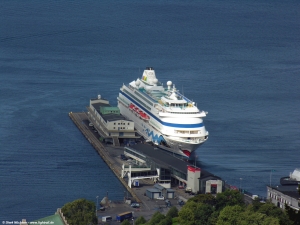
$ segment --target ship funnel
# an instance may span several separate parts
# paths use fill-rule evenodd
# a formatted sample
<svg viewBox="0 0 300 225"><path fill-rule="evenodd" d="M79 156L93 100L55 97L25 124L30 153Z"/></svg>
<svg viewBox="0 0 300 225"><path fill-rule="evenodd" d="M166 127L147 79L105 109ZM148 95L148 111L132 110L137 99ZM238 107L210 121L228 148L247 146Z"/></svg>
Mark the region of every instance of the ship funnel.
<svg viewBox="0 0 300 225"><path fill-rule="evenodd" d="M148 67L144 70L142 78L142 81L150 85L156 85L158 81L156 78L155 72L153 68L152 67Z"/></svg>

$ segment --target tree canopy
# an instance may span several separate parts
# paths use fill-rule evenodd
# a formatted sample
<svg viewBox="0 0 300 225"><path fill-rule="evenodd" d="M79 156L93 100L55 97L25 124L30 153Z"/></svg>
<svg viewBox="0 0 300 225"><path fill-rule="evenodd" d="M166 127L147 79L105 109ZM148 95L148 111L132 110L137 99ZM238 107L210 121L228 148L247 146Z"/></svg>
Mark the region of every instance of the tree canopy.
<svg viewBox="0 0 300 225"><path fill-rule="evenodd" d="M89 224L96 225L97 223L97 218L95 214L95 210L96 210L94 202L86 200L87 199L79 199L72 202L65 204L61 209L69 224L72 225L85 224Z"/></svg>
<svg viewBox="0 0 300 225"><path fill-rule="evenodd" d="M135 221L135 225L141 225L146 223L146 221L144 217L142 216L138 217Z"/></svg>
<svg viewBox="0 0 300 225"><path fill-rule="evenodd" d="M178 209L174 206L172 206L169 210L167 214L166 213L166 217L169 217L174 218L178 216Z"/></svg>
<svg viewBox="0 0 300 225"><path fill-rule="evenodd" d="M156 225L161 221L166 218L165 217L165 216L159 212L155 212L152 217L146 224L149 225Z"/></svg>
<svg viewBox="0 0 300 225"><path fill-rule="evenodd" d="M224 207L228 206L232 206L237 205L244 206L245 203L244 202L243 196L239 191L235 190L231 190L227 189L222 193L218 193L216 197L216 204L215 206L218 211L222 210Z"/></svg>
<svg viewBox="0 0 300 225"><path fill-rule="evenodd" d="M262 203L258 200L254 200L253 204L246 206L243 199L243 195L237 191L233 190L226 190L225 192L217 194L216 197L209 194L207 195L198 195L190 199L182 208L178 213L178 221L180 225L229 225L233 224L240 225L250 225L254 224L261 225L289 225L293 224L289 218L297 218L298 214L290 210L290 216L279 208L269 202L265 203ZM300 223L293 223L296 225Z"/></svg>

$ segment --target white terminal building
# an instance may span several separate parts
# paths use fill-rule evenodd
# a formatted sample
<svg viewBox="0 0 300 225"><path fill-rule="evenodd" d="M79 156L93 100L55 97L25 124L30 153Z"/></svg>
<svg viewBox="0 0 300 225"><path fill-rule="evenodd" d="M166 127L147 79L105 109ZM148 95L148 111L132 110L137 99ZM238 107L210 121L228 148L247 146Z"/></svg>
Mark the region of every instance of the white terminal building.
<svg viewBox="0 0 300 225"><path fill-rule="evenodd" d="M88 112L88 120L92 123L93 127L97 130L103 139L103 141L112 142L116 146L120 146L120 142L134 140L141 137L136 133L134 126L134 122L125 118L125 117L121 115L118 107L114 107L110 106L109 101L101 97L99 94L98 97L93 99L90 99L90 103L88 107L87 106Z"/></svg>
<svg viewBox="0 0 300 225"><path fill-rule="evenodd" d="M299 186L300 182L300 169L298 168L293 171L288 177L283 177L279 180L281 185L275 186L267 186L267 199L271 201L274 205L283 209L285 209L285 204L288 204L287 205L295 210L299 211L300 209L300 195L298 191Z"/></svg>

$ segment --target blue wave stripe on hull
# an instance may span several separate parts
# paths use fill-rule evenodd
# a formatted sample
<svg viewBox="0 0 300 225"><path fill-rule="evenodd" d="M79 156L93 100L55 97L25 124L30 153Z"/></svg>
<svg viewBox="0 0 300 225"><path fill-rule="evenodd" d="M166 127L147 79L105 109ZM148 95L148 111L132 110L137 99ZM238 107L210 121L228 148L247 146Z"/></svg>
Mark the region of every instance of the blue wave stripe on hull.
<svg viewBox="0 0 300 225"><path fill-rule="evenodd" d="M155 116L141 105L125 93L121 91L120 92L120 93L129 99L136 105L142 109L142 110L148 114L153 118L163 125L166 126L170 127L183 128L196 128L203 127L204 125L203 123L193 124L178 124L170 123L162 121L158 118Z"/></svg>

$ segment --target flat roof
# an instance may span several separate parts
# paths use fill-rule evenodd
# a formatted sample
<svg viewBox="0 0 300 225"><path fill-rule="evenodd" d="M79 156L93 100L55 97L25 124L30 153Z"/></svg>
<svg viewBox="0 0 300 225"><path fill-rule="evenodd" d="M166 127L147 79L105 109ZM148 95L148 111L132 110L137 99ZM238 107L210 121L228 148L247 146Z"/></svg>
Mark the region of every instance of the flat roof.
<svg viewBox="0 0 300 225"><path fill-rule="evenodd" d="M160 190L156 188L150 188L146 190L152 193L161 193L161 190Z"/></svg>
<svg viewBox="0 0 300 225"><path fill-rule="evenodd" d="M96 110L101 117L107 122L108 121L114 121L121 120L132 121L127 119L122 115L120 114L112 114L114 113L109 114L105 114L105 115L101 113L100 112L100 107L112 107L108 104L102 103L93 103L92 105Z"/></svg>
<svg viewBox="0 0 300 225"><path fill-rule="evenodd" d="M194 165L182 159L176 157L170 154L165 152L164 150L159 149L155 146L151 146L150 144L145 144L139 143L134 145L128 146L127 147L134 149L144 154L150 159L156 163L167 168L172 167L184 173L187 173L187 166L194 166ZM211 176L220 179L222 178L216 176L209 172L203 169L201 169L201 175L200 179Z"/></svg>
<svg viewBox="0 0 300 225"><path fill-rule="evenodd" d="M272 187L271 188L276 190L288 196L292 197L296 199L300 199L300 197L297 189L298 187L298 185L278 185L280 186Z"/></svg>
<svg viewBox="0 0 300 225"><path fill-rule="evenodd" d="M55 214L53 215L39 219L31 222L31 223L35 223L41 225L39 224L44 224L46 222L50 222L50 224L57 225L64 225L64 223L61 218L59 214Z"/></svg>

